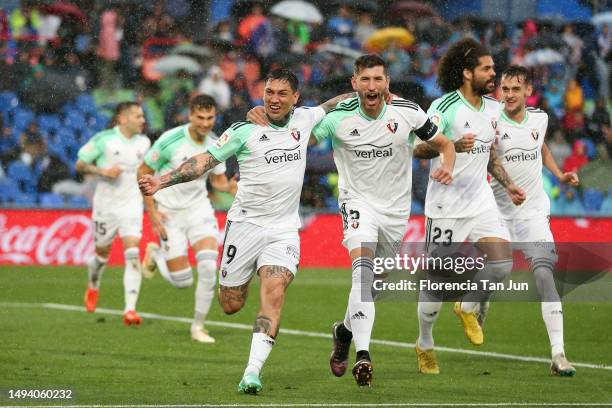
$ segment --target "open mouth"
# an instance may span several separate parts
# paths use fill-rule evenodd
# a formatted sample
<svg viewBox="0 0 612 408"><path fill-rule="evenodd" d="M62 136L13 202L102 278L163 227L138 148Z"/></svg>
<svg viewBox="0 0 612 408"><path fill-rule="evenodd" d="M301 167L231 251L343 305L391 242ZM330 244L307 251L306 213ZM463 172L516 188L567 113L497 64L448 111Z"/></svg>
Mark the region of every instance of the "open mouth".
<svg viewBox="0 0 612 408"><path fill-rule="evenodd" d="M270 105L269 108L270 113L273 114L279 114L281 110L281 107L278 105Z"/></svg>
<svg viewBox="0 0 612 408"><path fill-rule="evenodd" d="M377 103L379 99L379 97L378 93L366 93L365 96L366 102L367 100L368 105L372 105Z"/></svg>

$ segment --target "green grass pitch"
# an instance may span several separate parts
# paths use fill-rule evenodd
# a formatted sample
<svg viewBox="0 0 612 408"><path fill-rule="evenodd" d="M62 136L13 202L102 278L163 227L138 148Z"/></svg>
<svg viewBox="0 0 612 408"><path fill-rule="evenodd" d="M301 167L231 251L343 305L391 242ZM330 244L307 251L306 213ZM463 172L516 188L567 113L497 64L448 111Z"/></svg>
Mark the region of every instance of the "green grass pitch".
<svg viewBox="0 0 612 408"><path fill-rule="evenodd" d="M147 317L141 327L124 327L120 314L102 313L88 314L81 310L65 310L45 303L81 306L86 280L84 267L17 267L1 266L0 271L0 406L16 405L169 404L222 404L282 406L286 404L350 405L397 406L420 403L436 404L522 404L526 406L555 406L597 403L612 405L612 302L568 303L564 307L566 352L572 362L605 366L591 368L578 365L575 379L550 376L548 364L543 361L523 361L512 356L549 358L549 346L538 303L494 303L485 326L485 344L479 348L469 345L449 303L444 306L434 332L437 345L454 349L438 352L442 373L436 377L417 374L414 349L405 343L414 343L417 335L416 305L412 302L386 302L378 304L373 338L377 340L371 346L374 368L373 387L359 390L350 375L337 379L329 372L330 330L332 322L343 317L350 283L350 272L345 270L302 269L288 291L281 327L295 332L281 333L263 372L264 391L256 396L238 394L237 387L248 357L251 336L250 330L258 305L258 285L254 279L246 309L233 316L224 316L216 302L212 307L208 329L218 342L212 345L196 344L190 340L188 320L166 319ZM143 280L138 311L167 316L192 318L193 289L175 290L157 276L151 280ZM122 269L112 267L104 274L98 308L121 310L123 306ZM7 398L8 389L73 389L72 400L16 400ZM508 358L464 351L492 352L512 355Z"/></svg>

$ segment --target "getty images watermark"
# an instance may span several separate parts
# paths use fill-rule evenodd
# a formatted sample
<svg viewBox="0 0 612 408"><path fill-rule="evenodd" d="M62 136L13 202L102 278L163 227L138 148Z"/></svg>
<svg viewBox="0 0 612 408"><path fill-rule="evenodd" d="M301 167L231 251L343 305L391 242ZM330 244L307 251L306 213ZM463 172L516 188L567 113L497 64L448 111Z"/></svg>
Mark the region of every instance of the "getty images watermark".
<svg viewBox="0 0 612 408"><path fill-rule="evenodd" d="M426 292L433 301L458 301L471 292L470 298L481 293L483 299L502 301L558 301L559 297L566 301L612 301L612 243L554 243L534 242L529 243L509 243L512 249L512 258L508 257L507 247L502 248L500 243L479 244L467 243L453 243L447 246L438 246L433 250L424 243L387 244L374 246L377 255L373 258L373 273L369 276L362 275L362 301L415 301L421 292ZM547 272L553 277L545 281L556 288L538 288L532 270L532 264L549 266ZM542 298L551 293L555 294L555 299Z"/></svg>

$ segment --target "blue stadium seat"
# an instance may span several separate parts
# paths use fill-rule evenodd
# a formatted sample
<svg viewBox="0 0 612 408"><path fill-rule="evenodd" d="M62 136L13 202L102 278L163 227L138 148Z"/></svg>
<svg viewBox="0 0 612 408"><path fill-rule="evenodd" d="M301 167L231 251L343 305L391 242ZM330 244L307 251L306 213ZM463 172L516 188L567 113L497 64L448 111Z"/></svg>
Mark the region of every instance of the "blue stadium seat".
<svg viewBox="0 0 612 408"><path fill-rule="evenodd" d="M97 113L91 116L88 123L89 123L90 129L91 129L96 132L100 131L106 128L110 122L110 117L107 116L98 112Z"/></svg>
<svg viewBox="0 0 612 408"><path fill-rule="evenodd" d="M7 112L15 109L19 105L19 101L16 93L9 91L5 91L0 94L0 111Z"/></svg>
<svg viewBox="0 0 612 408"><path fill-rule="evenodd" d="M38 119L39 126L41 130L57 132L62 126L60 116L56 114L41 114Z"/></svg>
<svg viewBox="0 0 612 408"><path fill-rule="evenodd" d="M589 160L593 160L595 158L597 151L596 152L596 147L594 143L591 139L584 138L580 139L585 145L586 155L588 156Z"/></svg>
<svg viewBox="0 0 612 408"><path fill-rule="evenodd" d="M35 193L37 190L37 184L38 180L33 170L27 165L20 160L15 160L9 163L7 172L8 176L18 183L22 192L29 193Z"/></svg>
<svg viewBox="0 0 612 408"><path fill-rule="evenodd" d="M18 199L21 194L18 183L12 179L7 177L2 177L4 178L0 178L0 203L7 203L14 202Z"/></svg>
<svg viewBox="0 0 612 408"><path fill-rule="evenodd" d="M14 112L13 119L13 127L20 129L26 129L29 123L35 119L35 114L31 110L24 108L16 108Z"/></svg>
<svg viewBox="0 0 612 408"><path fill-rule="evenodd" d="M424 212L424 207L422 203L414 198L411 201L411 214L423 214Z"/></svg>
<svg viewBox="0 0 612 408"><path fill-rule="evenodd" d="M90 204L86 196L70 196L67 201L67 205L72 208L89 208Z"/></svg>
<svg viewBox="0 0 612 408"><path fill-rule="evenodd" d="M91 114L95 114L97 109L95 103L93 96L86 93L84 93L79 95L76 99L76 106L81 112Z"/></svg>
<svg viewBox="0 0 612 408"><path fill-rule="evenodd" d="M598 212L602 205L605 197L603 192L599 190L595 189L586 189L583 194L583 204L586 211L591 212Z"/></svg>
<svg viewBox="0 0 612 408"><path fill-rule="evenodd" d="M33 192L31 193L23 193L14 201L14 205L18 207L32 208L37 206L37 193Z"/></svg>
<svg viewBox="0 0 612 408"><path fill-rule="evenodd" d="M64 120L64 125L74 130L79 130L87 128L89 126L84 114L78 111L70 111L66 116Z"/></svg>
<svg viewBox="0 0 612 408"><path fill-rule="evenodd" d="M65 201L63 196L55 193L50 192L48 193L41 193L39 197L40 201L40 206L44 208L61 208L65 207Z"/></svg>
<svg viewBox="0 0 612 408"><path fill-rule="evenodd" d="M326 208L330 209L331 210L338 211L338 203L336 198L334 197L325 197L324 201L325 201Z"/></svg>

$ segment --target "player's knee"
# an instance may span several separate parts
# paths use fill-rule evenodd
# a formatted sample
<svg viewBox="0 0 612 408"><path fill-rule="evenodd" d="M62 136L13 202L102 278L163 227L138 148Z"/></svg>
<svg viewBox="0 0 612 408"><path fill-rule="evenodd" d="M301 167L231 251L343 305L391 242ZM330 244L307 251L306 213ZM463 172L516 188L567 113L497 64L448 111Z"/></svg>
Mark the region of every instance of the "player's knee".
<svg viewBox="0 0 612 408"><path fill-rule="evenodd" d="M216 285L217 251L211 250L201 250L196 254L198 278L199 284L208 289L213 291Z"/></svg>
<svg viewBox="0 0 612 408"><path fill-rule="evenodd" d="M507 260L491 261L487 262L486 268L488 272L489 278L497 282L501 282L507 277L509 276L512 271L513 263L512 259L505 259Z"/></svg>
<svg viewBox="0 0 612 408"><path fill-rule="evenodd" d="M193 285L193 281L194 281L192 272L191 268L187 268L182 270L174 272L169 272L169 281L172 286L179 289L187 288Z"/></svg>
<svg viewBox="0 0 612 408"><path fill-rule="evenodd" d="M241 310L246 302L242 301L230 300L219 298L219 302L225 314L230 315L234 314Z"/></svg>

